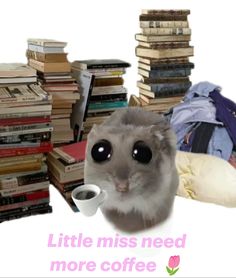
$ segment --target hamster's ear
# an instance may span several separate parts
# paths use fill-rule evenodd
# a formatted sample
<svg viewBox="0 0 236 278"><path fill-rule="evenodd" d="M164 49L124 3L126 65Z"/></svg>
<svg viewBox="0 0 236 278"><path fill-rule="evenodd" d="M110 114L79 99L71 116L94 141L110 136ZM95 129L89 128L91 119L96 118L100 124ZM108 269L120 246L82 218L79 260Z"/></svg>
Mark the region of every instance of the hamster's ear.
<svg viewBox="0 0 236 278"><path fill-rule="evenodd" d="M97 133L98 131L98 125L96 124L94 124L88 135L91 140Z"/></svg>
<svg viewBox="0 0 236 278"><path fill-rule="evenodd" d="M161 129L157 126L156 125L152 125L150 129L150 133L156 137L157 137L157 139L161 142L164 138L163 129Z"/></svg>
<svg viewBox="0 0 236 278"><path fill-rule="evenodd" d="M164 124L152 125L151 128L151 134L155 136L160 143L162 149L167 149L168 151L175 150L176 150L176 138L175 134L169 125L170 124L162 123Z"/></svg>

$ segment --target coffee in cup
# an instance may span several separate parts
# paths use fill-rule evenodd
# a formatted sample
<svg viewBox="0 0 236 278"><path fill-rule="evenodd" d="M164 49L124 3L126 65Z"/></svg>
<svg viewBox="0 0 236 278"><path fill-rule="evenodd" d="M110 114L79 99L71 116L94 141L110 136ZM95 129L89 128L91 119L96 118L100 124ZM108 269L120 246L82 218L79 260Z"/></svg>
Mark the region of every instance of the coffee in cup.
<svg viewBox="0 0 236 278"><path fill-rule="evenodd" d="M95 214L98 208L105 200L107 196L106 192L100 189L97 185L91 184L86 184L75 188L72 192L72 198L76 206L79 210L80 212L86 216L91 216Z"/></svg>

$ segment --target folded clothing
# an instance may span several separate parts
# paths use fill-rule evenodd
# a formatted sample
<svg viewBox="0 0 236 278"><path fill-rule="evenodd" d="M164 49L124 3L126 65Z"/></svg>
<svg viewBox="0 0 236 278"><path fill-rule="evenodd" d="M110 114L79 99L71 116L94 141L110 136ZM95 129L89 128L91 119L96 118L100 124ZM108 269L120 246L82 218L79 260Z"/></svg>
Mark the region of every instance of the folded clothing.
<svg viewBox="0 0 236 278"><path fill-rule="evenodd" d="M220 158L213 156L205 154L199 154L191 153L187 152L177 151L176 160L176 165L179 176L179 187L177 193L177 195L188 198L190 198L201 201L213 203L229 207L236 207L236 173L235 168L231 166L228 162Z"/></svg>

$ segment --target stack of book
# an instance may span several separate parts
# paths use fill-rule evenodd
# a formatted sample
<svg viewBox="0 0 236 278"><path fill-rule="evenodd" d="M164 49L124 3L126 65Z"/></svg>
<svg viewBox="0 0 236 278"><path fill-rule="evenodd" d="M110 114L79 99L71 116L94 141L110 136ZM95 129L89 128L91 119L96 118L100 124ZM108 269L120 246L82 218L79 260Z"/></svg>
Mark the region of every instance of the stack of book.
<svg viewBox="0 0 236 278"><path fill-rule="evenodd" d="M67 145L56 148L54 148L52 152L48 154L47 160L49 169L51 183L55 186L67 202L74 212L78 210L73 201L71 197L71 193L73 189L83 184L84 182L84 163L85 157L86 141L82 141L77 143Z"/></svg>
<svg viewBox="0 0 236 278"><path fill-rule="evenodd" d="M72 63L72 71L75 77L79 80L82 73L86 71L93 75L95 78L93 83L93 87L87 100L88 104L87 106L86 113L85 122L83 128L83 140L87 139L87 135L91 129L93 124L99 124L103 122L114 110L120 109L127 106L127 90L123 85L124 83L123 74L125 74L127 67L130 67L130 64L124 61L117 59L105 59L103 60L90 60L76 61Z"/></svg>
<svg viewBox="0 0 236 278"><path fill-rule="evenodd" d="M71 128L70 118L72 111L72 106L80 97L78 89L78 85L72 77L70 72L71 70L70 64L67 59L67 53L63 52L67 43L48 39L28 39L28 48L27 52L28 64L38 72L38 77L43 89L49 93L52 97L53 102L52 113L52 124L54 128L52 136L52 142L55 144L63 144L74 140L73 130Z"/></svg>
<svg viewBox="0 0 236 278"><path fill-rule="evenodd" d="M187 18L190 13L190 10L142 10L142 14L139 16L142 33L135 35L138 44L135 55L139 57L138 66L138 72L142 79L136 83L139 89L139 98L136 99L145 109L160 112L164 112L179 102L185 93L191 85L189 78L194 64L189 61L189 57L193 55L193 47L189 45L191 37L191 30ZM132 96L132 102L136 97Z"/></svg>
<svg viewBox="0 0 236 278"><path fill-rule="evenodd" d="M40 86L35 83L37 79L35 70L24 64L0 64L0 222L32 215L47 213L52 211L49 201L49 180L44 154L52 150L51 137L52 128L50 116L52 107L51 102L51 97Z"/></svg>

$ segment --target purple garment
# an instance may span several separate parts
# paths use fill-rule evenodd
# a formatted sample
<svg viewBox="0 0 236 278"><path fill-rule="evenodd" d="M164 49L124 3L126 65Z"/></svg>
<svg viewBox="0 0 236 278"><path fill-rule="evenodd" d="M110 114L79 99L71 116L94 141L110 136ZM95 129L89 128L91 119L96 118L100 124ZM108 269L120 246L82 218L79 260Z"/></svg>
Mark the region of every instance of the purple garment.
<svg viewBox="0 0 236 278"><path fill-rule="evenodd" d="M209 92L209 96L213 99L215 107L216 107L216 119L224 123L225 126L235 146L236 144L236 103L224 97L217 91Z"/></svg>

